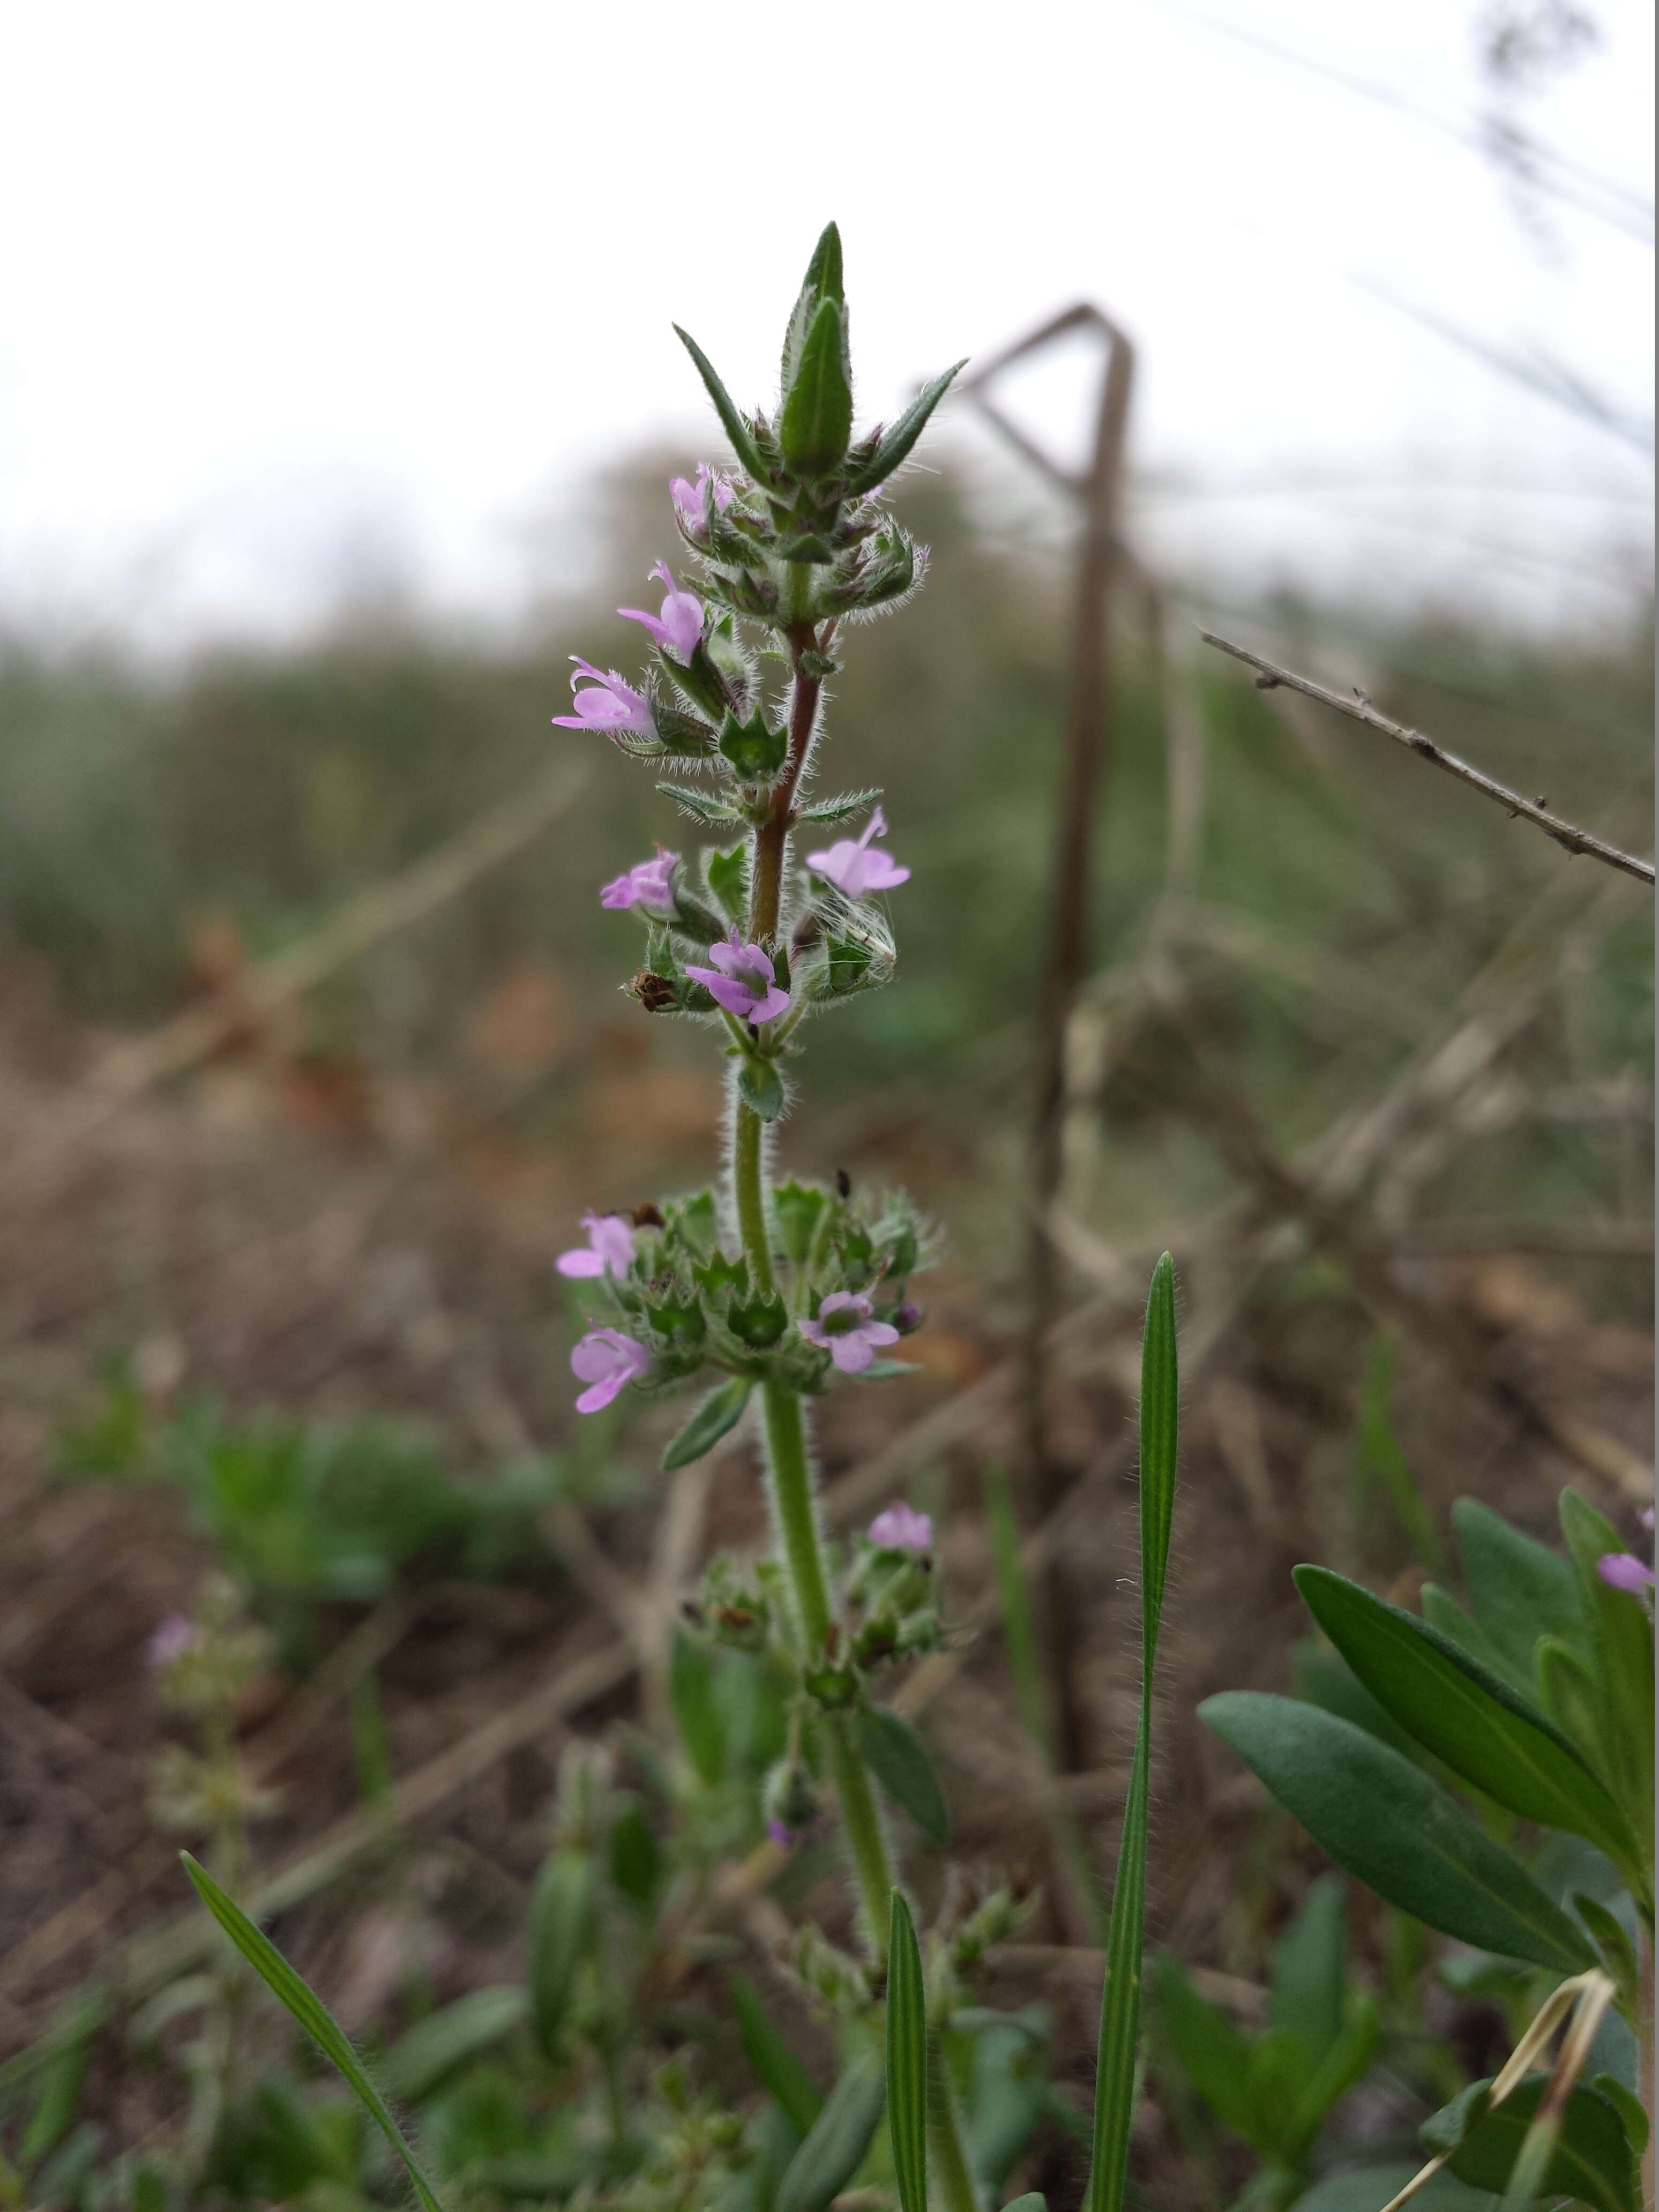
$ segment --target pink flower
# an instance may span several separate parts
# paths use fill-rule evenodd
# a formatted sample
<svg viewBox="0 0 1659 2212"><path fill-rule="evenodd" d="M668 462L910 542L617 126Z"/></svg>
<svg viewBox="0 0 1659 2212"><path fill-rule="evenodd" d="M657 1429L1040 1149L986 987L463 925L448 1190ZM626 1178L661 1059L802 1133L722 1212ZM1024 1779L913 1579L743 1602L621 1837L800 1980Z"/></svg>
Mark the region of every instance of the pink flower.
<svg viewBox="0 0 1659 2212"><path fill-rule="evenodd" d="M758 945L741 943L734 932L730 940L710 946L711 969L688 964L684 973L706 987L721 1007L754 1025L776 1018L789 1008L791 994L776 984L771 957Z"/></svg>
<svg viewBox="0 0 1659 2212"><path fill-rule="evenodd" d="M550 718L556 726L598 730L611 735L631 734L654 738L655 729L648 702L616 672L604 672L573 653L578 673L571 678L575 714ZM585 679L590 679L590 688L579 690L576 686Z"/></svg>
<svg viewBox="0 0 1659 2212"><path fill-rule="evenodd" d="M630 607L617 610L621 616L641 623L658 646L665 650L671 647L681 662L688 664L702 632L703 610L702 603L694 594L679 589L665 563L659 562L650 573L653 578L662 580L665 592L659 617Z"/></svg>
<svg viewBox="0 0 1659 2212"><path fill-rule="evenodd" d="M159 1670L169 1666L199 1641L199 1632L183 1614L174 1613L164 1617L145 1643L145 1658L150 1668Z"/></svg>
<svg viewBox="0 0 1659 2212"><path fill-rule="evenodd" d="M629 1382L648 1370L652 1360L647 1348L614 1328L600 1328L589 1331L573 1346L569 1365L577 1379L589 1385L575 1400L575 1410L582 1415L597 1412L609 1405Z"/></svg>
<svg viewBox="0 0 1659 2212"><path fill-rule="evenodd" d="M637 864L601 888L600 904L607 909L622 909L641 906L662 913L672 911L674 903L672 878L680 856L659 848L654 860Z"/></svg>
<svg viewBox="0 0 1659 2212"><path fill-rule="evenodd" d="M1613 1589L1632 1594L1638 1594L1653 1587L1655 1581L1654 1571L1633 1553L1603 1554L1597 1561L1597 1570L1602 1580Z"/></svg>
<svg viewBox="0 0 1659 2212"><path fill-rule="evenodd" d="M874 1518L867 1532L870 1542L879 1549L925 1553L932 1551L933 1538L932 1517L897 1501Z"/></svg>
<svg viewBox="0 0 1659 2212"><path fill-rule="evenodd" d="M694 537L701 533L704 520L705 503L711 485L714 505L722 514L731 507L735 495L732 486L719 477L713 474L706 464L699 464L695 485L681 477L672 479L669 485L670 495L683 527Z"/></svg>
<svg viewBox="0 0 1659 2212"><path fill-rule="evenodd" d="M817 1319L804 1317L798 1323L801 1335L808 1341L830 1352L836 1368L847 1374L860 1374L872 1364L877 1350L899 1341L899 1331L890 1324L874 1320L872 1301L860 1294L838 1291L823 1298Z"/></svg>
<svg viewBox="0 0 1659 2212"><path fill-rule="evenodd" d="M887 835L887 825L880 806L876 807L858 841L841 840L828 849L806 855L806 866L834 884L849 899L856 899L870 892L892 889L909 879L910 870L896 865L887 852L873 848L871 840Z"/></svg>
<svg viewBox="0 0 1659 2212"><path fill-rule="evenodd" d="M554 1263L558 1273L569 1279L591 1279L607 1273L618 1279L626 1276L635 1254L634 1230L623 1218L615 1213L601 1215L590 1212L582 1217L582 1225L588 1239L586 1247L580 1246L560 1254Z"/></svg>

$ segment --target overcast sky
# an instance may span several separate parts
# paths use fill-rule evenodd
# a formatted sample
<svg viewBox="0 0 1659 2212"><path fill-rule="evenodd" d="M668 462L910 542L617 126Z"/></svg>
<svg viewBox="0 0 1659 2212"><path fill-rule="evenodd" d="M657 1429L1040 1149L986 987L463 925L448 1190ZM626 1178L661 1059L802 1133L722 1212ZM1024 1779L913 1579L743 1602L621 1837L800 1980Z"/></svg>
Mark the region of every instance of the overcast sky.
<svg viewBox="0 0 1659 2212"><path fill-rule="evenodd" d="M845 0L835 9L736 3L363 0L58 0L3 11L0 83L0 617L112 623L165 645L227 629L282 635L316 619L355 572L380 573L441 609L501 620L523 603L538 517L558 536L593 465L641 437L708 435L671 318L693 328L740 397L767 395L783 314L818 226L833 213L844 229L863 408L879 414L949 357L988 350L1079 295L1097 297L1134 331L1144 359L1133 448L1148 487L1136 524L1158 558L1243 589L1285 579L1473 599L1530 618L1590 618L1620 603L1650 491L1652 262L1638 208L1651 202L1653 16L1646 0L1592 0L1601 47L1511 112L1580 169L1559 172L1616 222L1540 197L1533 215L1456 134L1491 103L1476 62L1474 0L1192 0L1038 1L951 10L905 0ZM1590 385L1625 424L1616 436L1504 380L1376 295L1379 290L1516 354L1538 348ZM1418 119L1228 35L1223 25L1395 93L1425 112ZM1073 382L1057 370L1020 400L1059 445L1074 434Z"/></svg>

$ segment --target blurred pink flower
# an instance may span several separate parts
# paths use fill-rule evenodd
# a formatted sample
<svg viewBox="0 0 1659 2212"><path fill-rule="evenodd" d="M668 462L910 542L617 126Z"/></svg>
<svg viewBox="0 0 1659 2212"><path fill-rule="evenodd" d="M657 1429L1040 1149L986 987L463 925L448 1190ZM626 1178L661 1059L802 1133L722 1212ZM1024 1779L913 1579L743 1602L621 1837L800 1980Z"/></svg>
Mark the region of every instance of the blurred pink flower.
<svg viewBox="0 0 1659 2212"><path fill-rule="evenodd" d="M1635 1555L1628 1553L1604 1554L1597 1560L1597 1569L1601 1579L1613 1589L1637 1595L1653 1586L1655 1582L1654 1570Z"/></svg>
<svg viewBox="0 0 1659 2212"><path fill-rule="evenodd" d="M872 840L886 835L888 826L880 806L876 807L858 841L841 840L827 849L806 855L806 866L835 885L848 897L854 900L870 892L890 890L909 879L910 870L896 865L887 852L872 848Z"/></svg>
<svg viewBox="0 0 1659 2212"><path fill-rule="evenodd" d="M145 1659L149 1667L158 1670L168 1667L199 1641L199 1632L187 1618L176 1612L165 1616L145 1643Z"/></svg>
<svg viewBox="0 0 1659 2212"><path fill-rule="evenodd" d="M581 1219L588 1243L560 1254L554 1263L558 1273L569 1279L591 1279L607 1273L619 1279L626 1276L634 1255L634 1230L621 1215L587 1213Z"/></svg>
<svg viewBox="0 0 1659 2212"><path fill-rule="evenodd" d="M879 1549L926 1553L933 1548L933 1531L930 1516L897 1501L875 1517L867 1532L869 1540Z"/></svg>
<svg viewBox="0 0 1659 2212"><path fill-rule="evenodd" d="M703 605L694 594L678 588L666 564L659 561L650 575L663 583L665 593L659 617L631 608L619 608L619 614L642 624L659 647L672 648L681 662L688 664L702 632Z"/></svg>
<svg viewBox="0 0 1659 2212"><path fill-rule="evenodd" d="M629 1382L645 1372L651 1366L651 1354L645 1346L616 1329L600 1327L586 1333L573 1348L569 1365L577 1379L589 1385L575 1400L575 1410L582 1415L597 1412L609 1405Z"/></svg>
<svg viewBox="0 0 1659 2212"><path fill-rule="evenodd" d="M722 1008L754 1025L775 1019L789 1009L790 994L777 985L771 957L759 945L743 944L734 933L729 941L712 945L709 953L712 968L687 964L684 973L707 988Z"/></svg>
<svg viewBox="0 0 1659 2212"><path fill-rule="evenodd" d="M878 1350L899 1341L899 1331L890 1324L874 1320L872 1301L860 1294L837 1291L823 1298L817 1318L803 1317L798 1324L801 1335L810 1342L830 1352L835 1366L843 1373L860 1374L871 1366Z"/></svg>
<svg viewBox="0 0 1659 2212"><path fill-rule="evenodd" d="M616 672L601 672L577 655L571 655L578 673L571 678L575 714L550 718L556 725L613 734L626 733L653 737L656 732L648 702ZM588 679L588 689L576 689L584 679Z"/></svg>
<svg viewBox="0 0 1659 2212"><path fill-rule="evenodd" d="M673 908L672 875L680 856L660 848L654 860L639 863L601 888L600 904L607 909L623 909L641 905L665 914Z"/></svg>

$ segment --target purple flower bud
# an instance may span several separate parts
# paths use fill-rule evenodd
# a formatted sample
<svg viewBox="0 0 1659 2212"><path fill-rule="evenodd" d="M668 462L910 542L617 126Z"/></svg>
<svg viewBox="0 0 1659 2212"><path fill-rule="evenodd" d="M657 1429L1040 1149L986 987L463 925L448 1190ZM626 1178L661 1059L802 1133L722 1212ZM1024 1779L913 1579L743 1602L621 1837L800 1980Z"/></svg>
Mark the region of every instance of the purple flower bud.
<svg viewBox="0 0 1659 2212"><path fill-rule="evenodd" d="M867 1532L869 1541L881 1550L927 1553L933 1549L933 1530L930 1516L897 1501L875 1517Z"/></svg>
<svg viewBox="0 0 1659 2212"><path fill-rule="evenodd" d="M797 1322L801 1335L810 1343L829 1351L834 1364L842 1373L862 1374L872 1364L878 1350L899 1341L899 1331L890 1324L874 1319L872 1301L860 1294L837 1291L823 1298L817 1318L803 1317Z"/></svg>
<svg viewBox="0 0 1659 2212"><path fill-rule="evenodd" d="M694 594L679 589L665 563L659 562L650 573L665 585L665 594L659 617L629 607L617 610L623 617L641 622L659 647L672 650L682 663L689 663L702 635L704 608Z"/></svg>
<svg viewBox="0 0 1659 2212"><path fill-rule="evenodd" d="M155 1670L165 1669L199 1641L199 1632L187 1618L176 1612L165 1617L152 1632L144 1647L147 1664Z"/></svg>
<svg viewBox="0 0 1659 2212"><path fill-rule="evenodd" d="M828 849L807 854L806 866L838 888L848 899L855 899L872 892L890 890L909 879L910 870L896 865L886 852L872 848L872 840L887 835L887 825L881 808L876 807L858 841L841 840Z"/></svg>
<svg viewBox="0 0 1659 2212"><path fill-rule="evenodd" d="M570 1356L571 1369L577 1379L589 1385L575 1400L575 1411L584 1414L598 1412L611 1403L628 1383L647 1370L653 1362L647 1348L614 1328L600 1328L587 1332L574 1347Z"/></svg>
<svg viewBox="0 0 1659 2212"><path fill-rule="evenodd" d="M780 1849L791 1850L802 1839L805 1832L792 1831L782 1820L774 1819L767 1820L765 1831L768 1839Z"/></svg>
<svg viewBox="0 0 1659 2212"><path fill-rule="evenodd" d="M1638 1594L1652 1588L1655 1583L1654 1570L1632 1553L1611 1553L1601 1557L1597 1562L1597 1571L1601 1579L1612 1588L1629 1594Z"/></svg>
<svg viewBox="0 0 1659 2212"><path fill-rule="evenodd" d="M655 859L637 864L601 888L600 904L607 909L623 909L641 905L659 913L672 912L674 902L672 878L680 856L659 847Z"/></svg>
<svg viewBox="0 0 1659 2212"><path fill-rule="evenodd" d="M578 673L571 678L575 714L550 718L556 725L586 730L596 730L612 736L629 734L653 738L657 735L648 701L614 671L603 672L576 655L571 655ZM583 679L589 679L589 689L577 690Z"/></svg>
<svg viewBox="0 0 1659 2212"><path fill-rule="evenodd" d="M759 945L741 943L734 931L729 941L710 946L711 968L687 964L684 973L707 988L720 1007L754 1025L781 1017L790 1006L790 994L777 985L771 957Z"/></svg>
<svg viewBox="0 0 1659 2212"><path fill-rule="evenodd" d="M894 1310L890 1318L902 1336L907 1336L921 1328L926 1322L926 1310L915 1302L906 1299Z"/></svg>
<svg viewBox="0 0 1659 2212"><path fill-rule="evenodd" d="M583 1217L581 1224L588 1239L586 1247L580 1246L560 1254L554 1263L558 1273L569 1279L591 1279L608 1273L617 1279L626 1277L634 1255L635 1242L633 1229L623 1217L612 1213L603 1215L589 1212Z"/></svg>

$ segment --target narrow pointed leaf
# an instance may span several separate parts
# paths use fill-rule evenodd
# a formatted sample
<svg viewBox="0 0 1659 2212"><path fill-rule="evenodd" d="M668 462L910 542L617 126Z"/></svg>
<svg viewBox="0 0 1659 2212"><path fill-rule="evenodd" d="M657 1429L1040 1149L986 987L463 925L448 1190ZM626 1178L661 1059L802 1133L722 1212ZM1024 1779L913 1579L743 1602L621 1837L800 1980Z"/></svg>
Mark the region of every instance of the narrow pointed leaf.
<svg viewBox="0 0 1659 2212"><path fill-rule="evenodd" d="M834 300L823 299L816 308L783 408L779 430L784 463L795 476L819 477L835 471L845 458L851 435L853 409L844 308Z"/></svg>
<svg viewBox="0 0 1659 2212"><path fill-rule="evenodd" d="M1271 2026L1299 2035L1312 2058L1319 2060L1340 2036L1346 1977L1345 1916L1346 1887L1340 1875L1324 1875L1311 1885L1297 1913L1274 1950L1272 1975Z"/></svg>
<svg viewBox="0 0 1659 2212"><path fill-rule="evenodd" d="M592 1861L586 1850L562 1847L550 1853L540 1870L532 1899L528 1931L528 1978L535 2040L544 2057L552 2063L560 2057L562 2032L570 2010L576 1975L594 1933L594 1873Z"/></svg>
<svg viewBox="0 0 1659 2212"><path fill-rule="evenodd" d="M920 1949L908 1907L897 1887L893 1888L890 1902L885 2034L887 2113L901 2212L927 2212L927 2027L925 1990Z"/></svg>
<svg viewBox="0 0 1659 2212"><path fill-rule="evenodd" d="M704 1399L692 1416L667 1447L662 1462L664 1472L672 1472L701 1458L740 1421L753 1387L747 1377L735 1376L728 1379Z"/></svg>
<svg viewBox="0 0 1659 2212"><path fill-rule="evenodd" d="M1592 1665L1598 1684L1598 1716L1612 1783L1622 1803L1641 1820L1645 1838L1652 1837L1655 1705L1652 1619L1641 1598L1604 1583L1596 1569L1600 1557L1624 1549L1622 1539L1607 1518L1570 1487L1559 1500L1560 1519L1583 1613L1589 1621Z"/></svg>
<svg viewBox="0 0 1659 2212"><path fill-rule="evenodd" d="M1198 1992L1176 1960L1166 1954L1158 1960L1154 1981L1158 2025L1163 2038L1192 2084L1224 2124L1248 2140L1251 2138L1254 2116L1250 2080L1251 2045L1228 2014Z"/></svg>
<svg viewBox="0 0 1659 2212"><path fill-rule="evenodd" d="M677 324L674 331L686 349L700 374L734 452L743 468L758 482L765 482L768 472L756 441L708 359L694 339Z"/></svg>
<svg viewBox="0 0 1659 2212"><path fill-rule="evenodd" d="M1139 2045L1153 1677L1172 1522L1178 1435L1178 1378L1172 1259L1165 1252L1152 1273L1144 1326L1139 1427L1139 1513L1141 1550L1143 1674L1139 1716L1109 1925L1097 2057L1091 2168L1085 2212L1120 2212L1124 2201Z"/></svg>
<svg viewBox="0 0 1659 2212"><path fill-rule="evenodd" d="M1301 1565L1292 1575L1305 1603L1358 1679L1400 1724L1455 1772L1522 1818L1584 1836L1626 1866L1637 1858L1638 1843L1620 1808L1574 1746L1540 1711L1464 1650L1420 1620L1327 1569Z"/></svg>
<svg viewBox="0 0 1659 2212"><path fill-rule="evenodd" d="M1261 1692L1236 1692L1212 1697L1199 1707L1200 1717L1237 1753L1334 1862L1393 1904L1430 1926L1480 1948L1572 1974L1595 1962L1583 1932L1428 1775L1362 1729L1301 1702Z"/></svg>
<svg viewBox="0 0 1659 2212"><path fill-rule="evenodd" d="M531 1996L524 1983L477 1989L417 2022L391 2046L380 2063L380 2075L387 2093L405 2102L420 2102L459 2066L524 2026L531 2015Z"/></svg>
<svg viewBox="0 0 1659 2212"><path fill-rule="evenodd" d="M345 2034L307 1984L264 1935L188 1852L180 1854L185 1869L210 1912L278 1999L339 2072L405 2168L424 2212L443 2211L418 2161Z"/></svg>
<svg viewBox="0 0 1659 2212"><path fill-rule="evenodd" d="M729 1989L746 2056L756 2075L786 2116L799 2140L805 2139L823 2111L823 2100L795 2053L769 2018L751 1984L741 1975L730 1978Z"/></svg>
<svg viewBox="0 0 1659 2212"><path fill-rule="evenodd" d="M823 297L838 301L845 301L842 246L838 227L832 220L825 228L817 240L804 280L804 288L814 288Z"/></svg>
<svg viewBox="0 0 1659 2212"><path fill-rule="evenodd" d="M933 412L966 362L965 356L927 386L886 431L869 460L848 477L848 490L855 496L884 483L915 447Z"/></svg>
<svg viewBox="0 0 1659 2212"><path fill-rule="evenodd" d="M916 1822L931 1841L942 1847L949 1842L950 1826L948 1811L937 1774L927 1749L910 1724L890 1707L870 1707L859 1717L859 1746L866 1760L889 1796Z"/></svg>
<svg viewBox="0 0 1659 2212"><path fill-rule="evenodd" d="M884 2069L873 2057L855 2062L837 2081L814 2124L783 2173L774 2204L774 2212L823 2212L858 2170L867 2152L881 2118L884 2094Z"/></svg>

